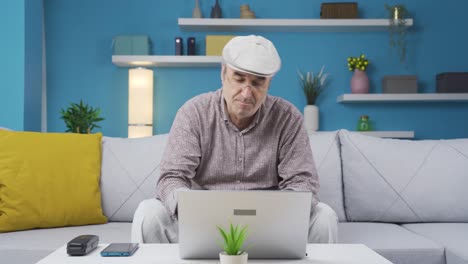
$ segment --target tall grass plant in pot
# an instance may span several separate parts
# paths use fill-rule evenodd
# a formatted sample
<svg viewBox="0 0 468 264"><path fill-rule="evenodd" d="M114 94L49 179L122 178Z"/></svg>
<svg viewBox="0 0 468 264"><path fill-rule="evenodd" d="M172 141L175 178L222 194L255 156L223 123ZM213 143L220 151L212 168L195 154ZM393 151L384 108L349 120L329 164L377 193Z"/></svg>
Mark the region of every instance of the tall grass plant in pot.
<svg viewBox="0 0 468 264"><path fill-rule="evenodd" d="M306 98L307 104L304 109L304 123L305 127L308 132L313 132L319 130L319 109L317 105L316 105L318 97L320 96L326 87L328 74L324 73L324 66L323 66L318 74L314 74L312 71L303 73L303 72L298 71L300 84Z"/></svg>
<svg viewBox="0 0 468 264"><path fill-rule="evenodd" d="M222 246L223 252L219 253L220 260L220 264L247 264L248 258L248 253L242 249L246 238L247 238L247 226L242 226L238 225L234 226L231 222L229 229L227 231L221 227L217 227L220 234L223 240Z"/></svg>

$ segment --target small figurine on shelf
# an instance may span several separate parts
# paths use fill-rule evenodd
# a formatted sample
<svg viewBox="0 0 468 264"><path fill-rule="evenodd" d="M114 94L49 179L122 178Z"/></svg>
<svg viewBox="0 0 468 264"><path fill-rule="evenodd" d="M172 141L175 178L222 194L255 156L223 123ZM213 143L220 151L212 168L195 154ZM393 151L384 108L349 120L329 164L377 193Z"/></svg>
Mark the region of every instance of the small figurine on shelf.
<svg viewBox="0 0 468 264"><path fill-rule="evenodd" d="M199 6L199 0L195 0L195 6L193 10L192 17L195 18L201 18L203 17L201 11L201 10Z"/></svg>
<svg viewBox="0 0 468 264"><path fill-rule="evenodd" d="M220 6L218 0L216 0L216 2L214 6L212 7L211 12L211 18L222 18L222 11Z"/></svg>
<svg viewBox="0 0 468 264"><path fill-rule="evenodd" d="M359 120L357 126L357 131L372 131L372 129L370 121L368 116L366 115L362 115Z"/></svg>
<svg viewBox="0 0 468 264"><path fill-rule="evenodd" d="M252 19L256 18L255 13L255 12L251 10L249 5L248 4L244 4L240 6L240 18L247 19Z"/></svg>

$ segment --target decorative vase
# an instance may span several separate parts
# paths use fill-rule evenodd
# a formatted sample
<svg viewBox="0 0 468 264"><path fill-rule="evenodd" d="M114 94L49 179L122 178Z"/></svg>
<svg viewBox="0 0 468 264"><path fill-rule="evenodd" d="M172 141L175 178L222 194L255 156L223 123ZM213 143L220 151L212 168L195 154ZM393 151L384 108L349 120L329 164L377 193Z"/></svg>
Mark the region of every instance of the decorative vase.
<svg viewBox="0 0 468 264"><path fill-rule="evenodd" d="M195 6L193 10L192 17L195 18L202 18L202 14L199 6L199 0L195 0Z"/></svg>
<svg viewBox="0 0 468 264"><path fill-rule="evenodd" d="M367 75L365 71L363 71L356 69L353 74L352 78L351 79L351 92L357 94L369 93L369 80Z"/></svg>
<svg viewBox="0 0 468 264"><path fill-rule="evenodd" d="M220 260L220 264L247 264L248 258L248 254L245 252L244 252L240 255L228 255L224 252L220 252L222 253L219 253Z"/></svg>
<svg viewBox="0 0 468 264"><path fill-rule="evenodd" d="M212 7L211 12L211 18L222 18L222 11L220 6L218 0L216 0L216 2L214 6Z"/></svg>
<svg viewBox="0 0 468 264"><path fill-rule="evenodd" d="M318 130L319 128L319 110L317 106L315 105L306 105L304 109L304 124L307 131L308 132L313 132Z"/></svg>
<svg viewBox="0 0 468 264"><path fill-rule="evenodd" d="M240 7L240 18L249 19L254 19L255 17L255 12L253 12L250 8L249 4L242 4Z"/></svg>

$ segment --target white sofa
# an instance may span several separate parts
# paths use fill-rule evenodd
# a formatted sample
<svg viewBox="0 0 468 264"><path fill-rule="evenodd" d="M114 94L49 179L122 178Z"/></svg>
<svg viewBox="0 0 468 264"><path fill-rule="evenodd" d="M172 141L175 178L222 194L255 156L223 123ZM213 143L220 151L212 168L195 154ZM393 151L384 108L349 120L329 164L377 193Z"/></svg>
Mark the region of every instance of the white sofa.
<svg viewBox="0 0 468 264"><path fill-rule="evenodd" d="M339 243L364 243L394 263L456 264L468 262L468 192L464 191L468 183L468 139L413 141L375 138L343 130L309 135L321 183L320 199L335 209L339 217ZM102 242L121 242L130 241L130 230L133 213L140 201L155 196L155 185L159 172L158 168L168 135L158 135L144 139L103 138L103 153L101 177L101 186L103 210L109 220L108 224L0 233L0 263L34 263L76 236L83 234L98 234Z"/></svg>

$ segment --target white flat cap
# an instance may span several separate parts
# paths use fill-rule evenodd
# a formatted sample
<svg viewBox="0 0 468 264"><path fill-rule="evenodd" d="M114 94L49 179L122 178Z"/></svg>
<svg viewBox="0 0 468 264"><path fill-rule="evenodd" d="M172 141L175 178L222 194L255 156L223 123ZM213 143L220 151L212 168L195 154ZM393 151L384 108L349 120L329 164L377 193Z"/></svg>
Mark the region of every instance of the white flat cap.
<svg viewBox="0 0 468 264"><path fill-rule="evenodd" d="M251 35L247 36L238 36L231 39L225 46L222 53L223 62L233 69L243 72L265 77L270 77L277 73L281 67L281 60L273 43L267 39L260 36Z"/></svg>

